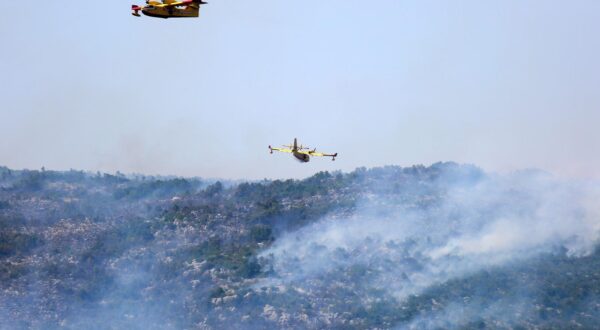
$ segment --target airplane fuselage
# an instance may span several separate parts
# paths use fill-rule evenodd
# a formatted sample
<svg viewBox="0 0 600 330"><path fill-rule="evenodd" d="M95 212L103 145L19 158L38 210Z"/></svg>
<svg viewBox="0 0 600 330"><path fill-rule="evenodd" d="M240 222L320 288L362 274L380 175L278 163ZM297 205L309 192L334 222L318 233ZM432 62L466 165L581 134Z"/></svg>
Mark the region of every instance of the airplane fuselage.
<svg viewBox="0 0 600 330"><path fill-rule="evenodd" d="M164 18L175 18L198 17L199 15L199 9L192 7L180 7L182 8L174 7L157 7L149 5L142 8L142 13L147 16L153 17Z"/></svg>
<svg viewBox="0 0 600 330"><path fill-rule="evenodd" d="M309 155L296 152L293 152L294 157L301 162L305 162L305 163L310 161L310 159Z"/></svg>

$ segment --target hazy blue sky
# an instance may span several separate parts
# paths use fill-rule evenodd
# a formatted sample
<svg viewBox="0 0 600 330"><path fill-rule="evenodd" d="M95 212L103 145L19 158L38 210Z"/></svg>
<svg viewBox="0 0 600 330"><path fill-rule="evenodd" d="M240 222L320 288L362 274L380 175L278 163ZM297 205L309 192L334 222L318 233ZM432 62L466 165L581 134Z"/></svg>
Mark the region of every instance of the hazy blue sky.
<svg viewBox="0 0 600 330"><path fill-rule="evenodd" d="M0 22L0 164L15 168L79 169L230 178L301 177L323 170L351 170L359 166L430 164L439 160L473 163L489 170L502 171L534 167L569 176L600 178L600 1L517 0L481 1L328 0L324 1L259 0L251 1L214 0L202 8L200 19L166 20L130 16L130 2L110 0L44 3L12 1L4 2ZM336 162L318 158L304 165L284 154L268 155L267 145L289 143L295 136L308 145L341 154Z"/></svg>

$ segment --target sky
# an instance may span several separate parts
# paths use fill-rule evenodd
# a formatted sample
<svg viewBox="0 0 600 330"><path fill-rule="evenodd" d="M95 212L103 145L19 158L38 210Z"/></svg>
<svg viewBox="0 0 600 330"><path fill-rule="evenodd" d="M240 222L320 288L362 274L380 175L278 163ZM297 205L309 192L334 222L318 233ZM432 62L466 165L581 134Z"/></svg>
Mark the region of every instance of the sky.
<svg viewBox="0 0 600 330"><path fill-rule="evenodd" d="M13 168L78 169L92 171L210 177L234 179L302 178L320 171L349 170L364 166L431 164L441 160L475 164L489 171L504 172L536 167L566 177L600 179L600 0L506 0L480 1L380 0L376 1L336 0L308 2L273 0L240 1L214 0L202 7L199 19L161 19L130 16L130 2L108 0L50 3L11 1L3 4L0 35L0 164ZM305 165L294 161L289 154L268 154L267 145L289 144L296 136L304 145L339 154L338 160L314 159Z"/></svg>

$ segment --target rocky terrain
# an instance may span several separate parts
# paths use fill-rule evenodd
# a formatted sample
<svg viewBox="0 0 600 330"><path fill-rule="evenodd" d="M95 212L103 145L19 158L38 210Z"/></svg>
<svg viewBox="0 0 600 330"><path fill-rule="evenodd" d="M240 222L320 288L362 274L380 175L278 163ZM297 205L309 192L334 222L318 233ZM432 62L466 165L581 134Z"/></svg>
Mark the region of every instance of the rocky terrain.
<svg viewBox="0 0 600 330"><path fill-rule="evenodd" d="M600 321L600 251L597 247L600 227L597 186L584 182L565 182L539 171L525 171L506 175L488 174L473 166L441 162L430 166L361 168L349 173L319 173L306 179L236 183L180 178L135 176L101 173L13 170L0 166L0 329L296 329L511 328L534 329L596 328Z"/></svg>

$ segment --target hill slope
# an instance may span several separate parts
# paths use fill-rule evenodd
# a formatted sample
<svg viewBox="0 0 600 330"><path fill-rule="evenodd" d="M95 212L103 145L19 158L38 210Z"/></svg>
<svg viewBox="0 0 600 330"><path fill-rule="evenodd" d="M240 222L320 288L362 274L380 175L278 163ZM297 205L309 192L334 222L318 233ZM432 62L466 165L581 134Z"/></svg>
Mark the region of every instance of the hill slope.
<svg viewBox="0 0 600 330"><path fill-rule="evenodd" d="M359 169L350 173L320 173L304 180L270 181L235 184L210 183L197 179L139 177L78 172L19 171L0 167L0 323L7 328L125 328L129 329L236 328L508 328L593 328L600 323L600 252L596 247L600 225L597 188L583 183L564 182L538 172L521 172L504 176L485 173L475 167L440 162L429 167Z"/></svg>

